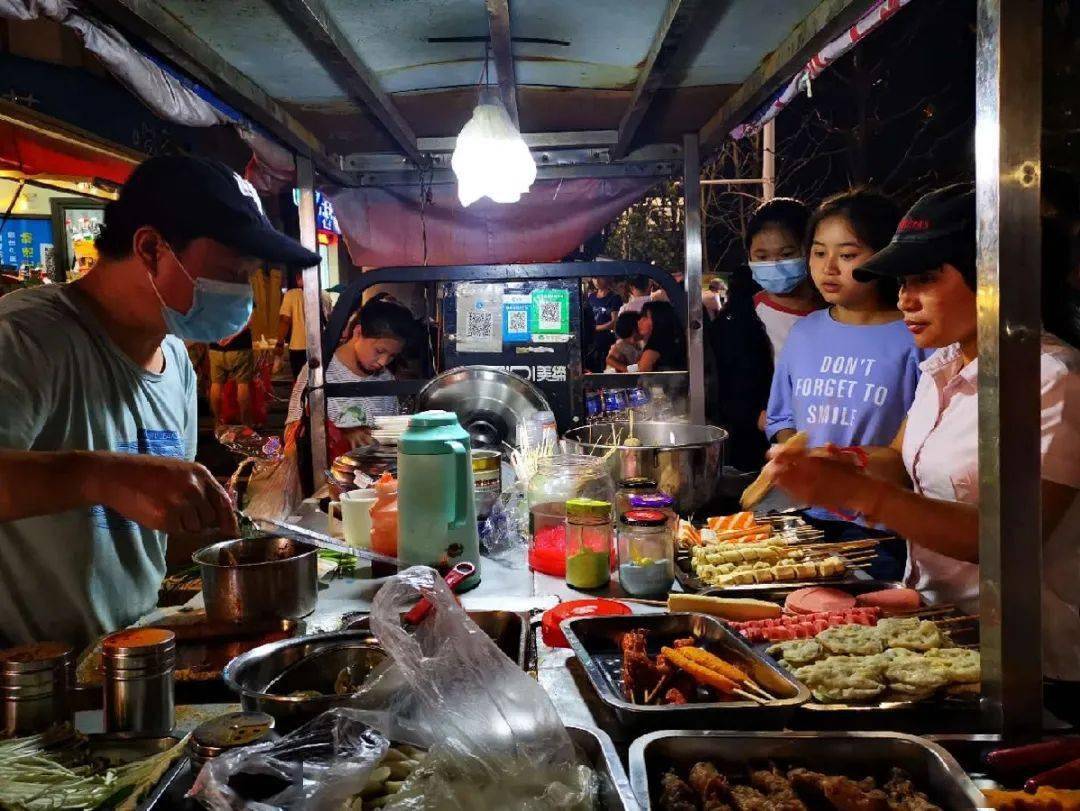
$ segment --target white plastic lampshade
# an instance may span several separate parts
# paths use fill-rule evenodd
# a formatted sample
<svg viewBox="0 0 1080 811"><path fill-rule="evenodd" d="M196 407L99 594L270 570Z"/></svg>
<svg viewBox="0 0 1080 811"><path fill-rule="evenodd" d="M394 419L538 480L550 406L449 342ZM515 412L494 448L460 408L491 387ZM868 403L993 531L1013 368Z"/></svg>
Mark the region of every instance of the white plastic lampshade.
<svg viewBox="0 0 1080 811"><path fill-rule="evenodd" d="M463 206L468 206L485 196L497 203L515 203L530 188L536 177L536 166L528 148L501 102L495 98L479 103L458 136L451 162L452 168L458 181L458 195Z"/></svg>

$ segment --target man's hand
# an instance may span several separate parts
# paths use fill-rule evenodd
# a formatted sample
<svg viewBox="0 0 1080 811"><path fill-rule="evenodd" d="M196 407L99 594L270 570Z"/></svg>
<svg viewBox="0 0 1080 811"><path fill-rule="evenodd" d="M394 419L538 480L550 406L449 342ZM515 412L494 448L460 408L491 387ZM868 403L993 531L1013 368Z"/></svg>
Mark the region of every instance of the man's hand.
<svg viewBox="0 0 1080 811"><path fill-rule="evenodd" d="M104 504L125 517L145 527L169 533L200 533L220 531L228 537L239 537L239 529L231 500L224 489L204 466L183 460L149 455L109 454L102 458L100 474L89 479L92 501Z"/></svg>

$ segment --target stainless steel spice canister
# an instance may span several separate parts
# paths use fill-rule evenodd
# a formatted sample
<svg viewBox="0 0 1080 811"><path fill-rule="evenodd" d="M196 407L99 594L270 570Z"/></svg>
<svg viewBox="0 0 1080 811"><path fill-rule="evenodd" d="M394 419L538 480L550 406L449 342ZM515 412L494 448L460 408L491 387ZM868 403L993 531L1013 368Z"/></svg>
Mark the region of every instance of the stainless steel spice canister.
<svg viewBox="0 0 1080 811"><path fill-rule="evenodd" d="M266 713L255 711L241 711L222 715L200 724L192 733L188 746L189 755L195 768L199 769L209 760L235 748L246 746L273 739L275 719Z"/></svg>
<svg viewBox="0 0 1080 811"><path fill-rule="evenodd" d="M106 733L134 733L160 736L169 735L174 725L174 696L175 634L171 631L155 628L133 628L110 635L102 641L102 656L104 675L104 724Z"/></svg>
<svg viewBox="0 0 1080 811"><path fill-rule="evenodd" d="M0 652L0 708L2 712L2 725L0 737L29 735L40 732L53 725L71 721L69 692L73 679L73 650L63 643L44 642L24 645Z"/></svg>

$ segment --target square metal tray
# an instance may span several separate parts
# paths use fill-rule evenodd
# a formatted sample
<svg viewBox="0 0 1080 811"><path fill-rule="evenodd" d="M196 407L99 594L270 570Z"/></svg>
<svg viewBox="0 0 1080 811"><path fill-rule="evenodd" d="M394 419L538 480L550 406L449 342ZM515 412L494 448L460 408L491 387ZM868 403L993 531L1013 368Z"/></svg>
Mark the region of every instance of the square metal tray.
<svg viewBox="0 0 1080 811"><path fill-rule="evenodd" d="M579 755L599 776L599 787L596 808L600 811L638 811L639 807L625 772L610 737L600 730L567 725L567 731ZM194 811L201 808L198 802L184 797L195 781L197 774L188 758L183 756L165 775L139 806L138 811Z"/></svg>
<svg viewBox="0 0 1080 811"><path fill-rule="evenodd" d="M562 625L566 638L602 702L611 710L620 724L635 729L645 729L698 727L755 728L780 727L810 695L809 690L768 658L758 653L714 617L693 613L662 614L580 618L566 621ZM650 654L658 653L662 641L692 636L702 641L703 647L728 660L745 671L760 685L778 698L762 705L752 701L703 702L664 706L634 704L623 699L619 683L622 656L619 642L623 634L639 628L648 632Z"/></svg>
<svg viewBox="0 0 1080 811"><path fill-rule="evenodd" d="M946 811L967 811L984 807L985 800L951 755L938 745L919 737L894 732L726 732L679 730L655 732L637 739L630 748L629 759L631 785L641 807L647 811L659 797L661 775L672 766L683 772L700 760L712 760L723 772L725 763L741 770L750 761L774 761L783 766L804 765L817 771L859 778L868 775L886 777L891 767L896 766L908 772L916 786Z"/></svg>

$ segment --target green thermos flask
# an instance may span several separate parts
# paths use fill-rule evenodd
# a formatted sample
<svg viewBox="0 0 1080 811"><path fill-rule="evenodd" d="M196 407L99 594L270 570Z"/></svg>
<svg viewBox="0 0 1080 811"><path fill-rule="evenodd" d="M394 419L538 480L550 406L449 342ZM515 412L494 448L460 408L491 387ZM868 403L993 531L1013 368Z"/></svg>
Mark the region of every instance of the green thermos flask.
<svg viewBox="0 0 1080 811"><path fill-rule="evenodd" d="M476 566L477 572L465 582L459 590L475 587L480 581L479 544L469 435L460 424L455 414L444 411L426 411L413 415L398 444L398 556L403 566L429 565L444 573L458 563L468 561Z"/></svg>

